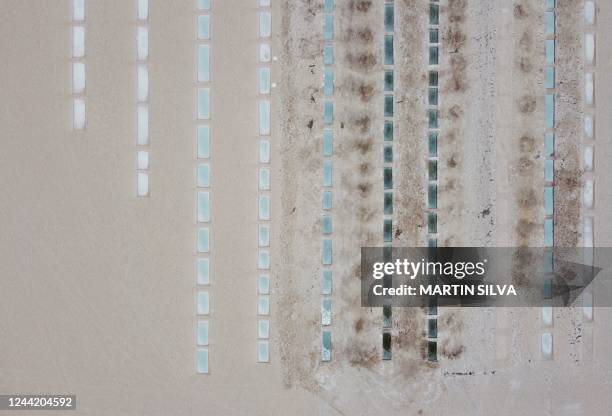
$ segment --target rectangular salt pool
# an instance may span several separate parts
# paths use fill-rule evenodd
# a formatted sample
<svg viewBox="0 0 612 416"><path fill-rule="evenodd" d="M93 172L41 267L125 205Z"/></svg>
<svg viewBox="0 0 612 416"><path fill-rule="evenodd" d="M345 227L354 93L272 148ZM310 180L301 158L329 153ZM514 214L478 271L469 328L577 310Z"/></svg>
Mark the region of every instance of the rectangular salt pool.
<svg viewBox="0 0 612 416"><path fill-rule="evenodd" d="M197 93L197 119L210 119L210 90L207 88L198 88Z"/></svg>
<svg viewBox="0 0 612 416"><path fill-rule="evenodd" d="M209 192L205 191L199 191L197 194L197 222L210 222L210 209Z"/></svg>
<svg viewBox="0 0 612 416"><path fill-rule="evenodd" d="M270 116L270 111L271 113L270 104L270 100L259 100L259 135L271 135Z"/></svg>
<svg viewBox="0 0 612 416"><path fill-rule="evenodd" d="M210 81L210 46L206 45L198 45L198 82L206 82Z"/></svg>
<svg viewBox="0 0 612 416"><path fill-rule="evenodd" d="M394 28L394 4L392 3L387 3L386 5L385 3L384 14L384 23L385 31L388 32L393 32Z"/></svg>
<svg viewBox="0 0 612 416"><path fill-rule="evenodd" d="M326 159L323 163L323 186L326 187L331 187L332 185L332 162Z"/></svg>
<svg viewBox="0 0 612 416"><path fill-rule="evenodd" d="M206 349L198 349L197 354L197 373L204 374L205 374L209 373L208 356L208 350Z"/></svg>
<svg viewBox="0 0 612 416"><path fill-rule="evenodd" d="M322 271L322 286L321 293L324 295L331 295L332 291L332 271L328 269L326 269Z"/></svg>
<svg viewBox="0 0 612 416"><path fill-rule="evenodd" d="M258 276L258 293L261 294L269 294L270 284L270 279L269 275L265 274Z"/></svg>
<svg viewBox="0 0 612 416"><path fill-rule="evenodd" d="M331 325L331 318L332 314L331 310L332 306L332 302L330 298L326 298L321 300L321 325L326 326Z"/></svg>
<svg viewBox="0 0 612 416"><path fill-rule="evenodd" d="M210 135L209 125L197 126L197 157L201 159L205 159L210 157L210 139L209 135Z"/></svg>
<svg viewBox="0 0 612 416"><path fill-rule="evenodd" d="M554 128L555 118L555 98L554 94L546 94L545 99L545 120L547 128Z"/></svg>
<svg viewBox="0 0 612 416"><path fill-rule="evenodd" d="M322 240L322 264L327 265L331 265L332 263L332 240L327 238L326 238Z"/></svg>
<svg viewBox="0 0 612 416"><path fill-rule="evenodd" d="M327 210L333 209L332 208L332 192L328 191L324 191L322 197L322 209Z"/></svg>
<svg viewBox="0 0 612 416"><path fill-rule="evenodd" d="M198 258L196 262L197 276L197 285L206 285L210 284L210 264L208 258Z"/></svg>
<svg viewBox="0 0 612 416"><path fill-rule="evenodd" d="M394 39L392 35L385 35L384 40L384 64L387 65L393 65L394 63L394 46L393 41Z"/></svg>
<svg viewBox="0 0 612 416"><path fill-rule="evenodd" d="M545 211L545 215L550 216L554 215L554 187L550 186L551 187L545 187L544 199Z"/></svg>
<svg viewBox="0 0 612 416"><path fill-rule="evenodd" d="M202 346L207 346L209 342L208 340L209 328L209 322L207 321L198 321L197 324L197 345Z"/></svg>
<svg viewBox="0 0 612 416"><path fill-rule="evenodd" d="M323 70L324 82L324 86L323 91L325 96L330 96L333 94L334 90L334 74L332 69L327 68Z"/></svg>
<svg viewBox="0 0 612 416"><path fill-rule="evenodd" d="M332 349L331 342L331 331L322 331L321 360L325 362L327 361L331 361L331 347Z"/></svg>
<svg viewBox="0 0 612 416"><path fill-rule="evenodd" d="M324 129L323 132L323 155L326 156L331 156L333 152L333 131L330 129Z"/></svg>

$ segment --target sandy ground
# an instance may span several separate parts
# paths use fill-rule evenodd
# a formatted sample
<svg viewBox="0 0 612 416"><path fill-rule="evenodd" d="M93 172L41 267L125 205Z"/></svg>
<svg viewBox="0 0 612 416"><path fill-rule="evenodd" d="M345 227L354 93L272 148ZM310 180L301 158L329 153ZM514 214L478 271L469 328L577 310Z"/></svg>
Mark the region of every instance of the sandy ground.
<svg viewBox="0 0 612 416"><path fill-rule="evenodd" d="M0 79L5 80L0 115L0 183L5 197L0 200L1 295L0 392L75 393L78 397L78 415L198 414L249 415L491 414L604 415L612 372L609 310L597 310L594 322L585 322L579 308L554 309L554 360L544 361L540 354L540 308L439 310L439 363L425 361L426 313L419 309L393 309L393 361L381 361L382 310L359 307L359 248L382 243L382 69L383 3L366 0L336 0L334 148L332 362L320 362L321 201L322 183L322 12L318 0L273 1L273 79L272 188L272 262L271 364L256 364L257 146L257 4L234 0L212 3L211 258L210 375L195 375L194 235L195 231L195 4L150 0L151 197L135 199L135 6L118 0L87 2L87 131L71 132L70 69L70 2L6 1L2 6ZM439 245L498 246L543 244L544 1L442 0L441 9L439 184ZM428 0L396 0L396 104L394 245L426 245L426 109ZM557 77L558 163L556 244L573 246L580 242L583 51L582 2L557 0L558 20ZM605 100L609 95L609 54L600 41L608 35L612 7L602 5L598 18L595 198L596 244L609 245L612 234L607 219L612 196L608 191L607 165L612 152L604 136L612 127Z"/></svg>

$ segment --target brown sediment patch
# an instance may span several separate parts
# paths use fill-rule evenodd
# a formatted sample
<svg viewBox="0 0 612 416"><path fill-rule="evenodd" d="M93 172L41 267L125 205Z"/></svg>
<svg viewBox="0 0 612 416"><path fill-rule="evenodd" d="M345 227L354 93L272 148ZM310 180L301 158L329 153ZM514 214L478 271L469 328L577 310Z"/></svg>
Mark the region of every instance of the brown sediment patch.
<svg viewBox="0 0 612 416"><path fill-rule="evenodd" d="M370 127L371 120L369 116L365 115L366 116L359 117L352 120L353 123L358 129L361 133L365 133L369 131Z"/></svg>
<svg viewBox="0 0 612 416"><path fill-rule="evenodd" d="M450 359L456 359L464 352L465 347L461 342L461 336L464 326L464 324L458 312L453 312L451 308L451 312L443 313L438 319L438 328L440 340L439 345L439 353L444 357Z"/></svg>
<svg viewBox="0 0 612 416"><path fill-rule="evenodd" d="M444 314L438 318L439 330L453 336L459 335L463 329L464 325L463 321L460 316L457 312L452 312Z"/></svg>
<svg viewBox="0 0 612 416"><path fill-rule="evenodd" d="M372 0L352 0L348 2L348 5L349 11L367 12L369 11L372 4Z"/></svg>
<svg viewBox="0 0 612 416"><path fill-rule="evenodd" d="M513 268L511 272L512 282L516 287L525 287L529 286L531 278L532 277L536 276L536 272L538 268L535 263L534 255L532 251L523 247L519 247L513 254Z"/></svg>
<svg viewBox="0 0 612 416"><path fill-rule="evenodd" d="M449 21L452 23L460 23L464 22L465 18L465 11L467 7L467 0L449 0L448 4L449 14Z"/></svg>
<svg viewBox="0 0 612 416"><path fill-rule="evenodd" d="M371 191L371 184L369 183L361 183L357 185L357 190L358 188L361 197L364 198L368 197Z"/></svg>
<svg viewBox="0 0 612 416"><path fill-rule="evenodd" d="M446 191L450 191L455 189L456 187L456 179L450 179L446 181L446 182L443 186L442 190Z"/></svg>
<svg viewBox="0 0 612 416"><path fill-rule="evenodd" d="M375 89L373 85L364 83L360 85L358 89L359 95L361 100L365 102L370 101L374 94Z"/></svg>
<svg viewBox="0 0 612 416"><path fill-rule="evenodd" d="M363 318L361 317L355 321L354 324L354 329L356 333L358 333L362 331L364 327L365 322Z"/></svg>
<svg viewBox="0 0 612 416"><path fill-rule="evenodd" d="M449 110L449 115L455 120L460 118L463 114L463 109L458 104L454 104L456 105L451 106Z"/></svg>
<svg viewBox="0 0 612 416"><path fill-rule="evenodd" d="M440 318L440 322L441 326L448 328L454 327L459 324L459 322L455 313L449 313L444 315Z"/></svg>
<svg viewBox="0 0 612 416"><path fill-rule="evenodd" d="M533 46L533 35L531 31L525 31L521 36L519 41L519 45L522 52L527 52L527 53L531 52L531 50Z"/></svg>
<svg viewBox="0 0 612 416"><path fill-rule="evenodd" d="M538 206L538 200L535 189L527 185L523 185L518 188L517 203L520 209L529 209ZM531 164L530 167L534 167Z"/></svg>
<svg viewBox="0 0 612 416"><path fill-rule="evenodd" d="M411 350L418 351L420 355L421 342L426 341L425 316L421 309L408 308L402 310L400 316L394 321L393 325L395 330L392 336L392 341L393 349L399 349L407 352Z"/></svg>
<svg viewBox="0 0 612 416"><path fill-rule="evenodd" d="M528 57L521 57L519 60L519 69L524 73L530 73L533 69L533 65Z"/></svg>
<svg viewBox="0 0 612 416"><path fill-rule="evenodd" d="M527 17L529 15L528 14L525 9L525 8L522 4L519 4L515 5L513 12L514 17L518 19L523 19Z"/></svg>
<svg viewBox="0 0 612 416"><path fill-rule="evenodd" d="M375 217L376 213L374 210L363 206L360 206L358 210L358 220L363 223L369 222L370 221Z"/></svg>
<svg viewBox="0 0 612 416"><path fill-rule="evenodd" d="M521 156L518 161L517 165L518 169L530 169L534 167L533 156Z"/></svg>
<svg viewBox="0 0 612 416"><path fill-rule="evenodd" d="M532 95L525 95L521 97L520 97L518 101L518 105L519 111L523 114L530 114L534 112L537 106L536 98Z"/></svg>
<svg viewBox="0 0 612 416"><path fill-rule="evenodd" d="M372 98L376 91L375 84L367 80L362 76L357 77L350 77L345 80L342 88L351 93L359 96L362 102L369 102Z"/></svg>
<svg viewBox="0 0 612 416"><path fill-rule="evenodd" d="M455 54L450 58L451 73L449 87L450 92L462 92L466 91L468 86L466 73L467 61L463 55Z"/></svg>
<svg viewBox="0 0 612 416"><path fill-rule="evenodd" d="M369 101L371 100L373 95L374 95L374 86L372 85L363 84L359 86L359 96L361 99L361 101Z"/></svg>
<svg viewBox="0 0 612 416"><path fill-rule="evenodd" d="M346 60L349 65L353 70L364 71L370 71L376 66L377 62L377 57L372 53L366 53L357 53L355 54L351 53L347 53Z"/></svg>
<svg viewBox="0 0 612 416"><path fill-rule="evenodd" d="M459 52L460 48L464 47L466 40L466 36L464 32L460 30L457 26L452 26L447 30L443 40L446 44L449 50L453 51L455 53Z"/></svg>
<svg viewBox="0 0 612 416"><path fill-rule="evenodd" d="M380 361L380 354L376 347L366 346L364 343L357 339L353 339L348 341L346 349L344 350L344 354L347 358L351 366L371 369Z"/></svg>
<svg viewBox="0 0 612 416"><path fill-rule="evenodd" d="M369 138L364 138L355 140L351 146L361 154L364 155L368 153L372 150L373 144L374 139L371 137L367 137Z"/></svg>
<svg viewBox="0 0 612 416"><path fill-rule="evenodd" d="M453 343L447 339L442 341L440 347L440 354L444 357L448 359L457 359L462 355L465 350L465 345L453 345Z"/></svg>
<svg viewBox="0 0 612 416"><path fill-rule="evenodd" d="M522 218L518 220L515 230L519 238L519 241L526 240L534 234L534 230L542 230L542 224L540 223L534 222L528 219Z"/></svg>
<svg viewBox="0 0 612 416"><path fill-rule="evenodd" d="M374 40L374 36L371 29L368 27L366 27L361 29L355 30L350 29L346 31L345 38L345 42L353 42L358 41L366 43L370 43Z"/></svg>
<svg viewBox="0 0 612 416"><path fill-rule="evenodd" d="M557 176L556 181L559 185L562 185L568 189L568 190L573 191L577 190L581 186L581 182L582 170L578 169L569 170L559 169Z"/></svg>
<svg viewBox="0 0 612 416"><path fill-rule="evenodd" d="M364 162L359 165L359 170L361 174L365 174L369 172L371 169L371 164L367 162Z"/></svg>
<svg viewBox="0 0 612 416"><path fill-rule="evenodd" d="M520 137L519 142L519 151L523 154L531 154L535 151L536 147L536 141L534 137L529 135L524 135Z"/></svg>
<svg viewBox="0 0 612 416"><path fill-rule="evenodd" d="M459 162L458 159L458 154L454 153L453 153L446 163L447 167L452 168L456 168Z"/></svg>

